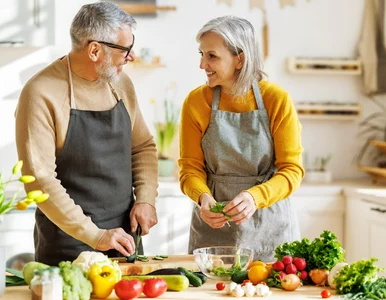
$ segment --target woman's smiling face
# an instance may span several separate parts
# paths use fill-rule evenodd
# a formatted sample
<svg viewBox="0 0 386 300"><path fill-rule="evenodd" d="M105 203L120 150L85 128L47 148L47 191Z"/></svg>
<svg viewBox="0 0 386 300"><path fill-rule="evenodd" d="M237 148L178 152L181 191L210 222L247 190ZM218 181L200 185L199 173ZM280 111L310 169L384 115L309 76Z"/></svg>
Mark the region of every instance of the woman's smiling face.
<svg viewBox="0 0 386 300"><path fill-rule="evenodd" d="M238 56L233 55L228 49L222 37L214 32L207 32L201 36L200 41L199 51L201 55L200 68L206 71L208 79L207 85L211 87L221 86L224 93L230 94L231 88L237 77L238 72L242 65Z"/></svg>

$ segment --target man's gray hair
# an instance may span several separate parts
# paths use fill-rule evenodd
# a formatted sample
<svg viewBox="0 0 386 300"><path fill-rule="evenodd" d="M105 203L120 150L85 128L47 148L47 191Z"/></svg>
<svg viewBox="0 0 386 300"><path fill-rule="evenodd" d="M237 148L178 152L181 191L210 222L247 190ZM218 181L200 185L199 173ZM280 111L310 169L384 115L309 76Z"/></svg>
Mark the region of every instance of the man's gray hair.
<svg viewBox="0 0 386 300"><path fill-rule="evenodd" d="M208 32L214 32L222 37L229 50L233 55L238 56L242 52L244 55L244 61L243 66L239 72L238 77L232 87L232 94L235 96L241 95L249 91L252 85L253 80L257 79L258 83L263 77L264 73L262 70L263 66L256 34L253 25L245 19L234 16L223 16L211 20L204 25L199 31L196 36L197 42L200 42L201 37Z"/></svg>
<svg viewBox="0 0 386 300"><path fill-rule="evenodd" d="M134 18L123 10L116 4L109 2L97 2L91 4L83 5L72 21L70 32L72 43L72 47L74 51L80 51L87 45L90 40L97 40L106 42L115 43L118 39L119 30L129 27L135 28L136 22Z"/></svg>

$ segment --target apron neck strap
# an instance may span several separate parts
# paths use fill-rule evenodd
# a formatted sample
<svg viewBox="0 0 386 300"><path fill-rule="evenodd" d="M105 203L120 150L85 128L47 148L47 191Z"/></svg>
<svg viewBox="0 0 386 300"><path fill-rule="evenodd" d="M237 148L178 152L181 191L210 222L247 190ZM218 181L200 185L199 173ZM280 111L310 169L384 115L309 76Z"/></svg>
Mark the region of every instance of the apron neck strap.
<svg viewBox="0 0 386 300"><path fill-rule="evenodd" d="M264 106L264 105L260 91L260 89L258 85L256 80L254 80L252 84L252 86L257 105L257 109L263 108L262 109L266 108ZM220 86L216 86L214 89L214 93L212 105L212 110L217 111L219 107L220 98L221 92L221 88Z"/></svg>
<svg viewBox="0 0 386 300"><path fill-rule="evenodd" d="M68 67L69 85L70 91L70 95L71 109L76 109L76 107L74 95L74 91L73 85L71 68L69 54L66 57ZM109 81L108 84L117 102L119 102L119 97L116 91L113 87Z"/></svg>

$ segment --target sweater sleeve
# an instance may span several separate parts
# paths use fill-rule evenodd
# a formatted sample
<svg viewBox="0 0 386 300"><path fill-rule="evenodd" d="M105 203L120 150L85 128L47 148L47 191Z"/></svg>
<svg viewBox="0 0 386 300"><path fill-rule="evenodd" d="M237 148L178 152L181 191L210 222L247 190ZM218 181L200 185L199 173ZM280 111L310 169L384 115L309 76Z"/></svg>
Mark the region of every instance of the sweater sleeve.
<svg viewBox="0 0 386 300"><path fill-rule="evenodd" d="M266 105L276 106L276 109L271 109L270 118L270 126L273 139L276 158L275 164L277 168L277 172L271 179L264 183L253 187L247 190L253 197L257 208L266 208L279 201L285 199L299 187L304 174L304 170L302 166L302 159L301 155L303 150L301 143L301 125L298 119L297 113L290 97L287 93L280 94L283 99L271 99L271 104Z"/></svg>
<svg viewBox="0 0 386 300"><path fill-rule="evenodd" d="M65 232L77 239L89 245L90 247L95 248L104 231L98 228L92 221L90 217L85 216L80 206L75 204L57 178L56 169L55 157L56 145L56 135L55 128L56 124L55 113L51 103L42 94L43 86L28 84L23 90L20 97L16 113L16 141L19 159L23 160L24 164L21 172L35 176L36 181L25 186L26 191L38 189L50 194L50 198L45 202L38 204L38 208L55 224Z"/></svg>
<svg viewBox="0 0 386 300"><path fill-rule="evenodd" d="M132 164L133 182L134 192L136 196L136 203L147 203L155 207L155 198L157 197L158 177L158 164L155 141L148 128L146 125L138 104L135 99L135 113L133 113L132 138Z"/></svg>
<svg viewBox="0 0 386 300"><path fill-rule="evenodd" d="M206 183L206 174L204 160L204 155L201 146L201 141L205 131L199 121L199 118L194 117L195 113L192 109L189 100L189 96L184 102L181 113L180 132L180 158L178 162L180 169L180 185L182 192L192 199L193 201L197 203L201 194L206 193L211 194L210 190ZM206 114L211 115L207 112L200 115L202 116ZM200 107L198 104L196 107Z"/></svg>

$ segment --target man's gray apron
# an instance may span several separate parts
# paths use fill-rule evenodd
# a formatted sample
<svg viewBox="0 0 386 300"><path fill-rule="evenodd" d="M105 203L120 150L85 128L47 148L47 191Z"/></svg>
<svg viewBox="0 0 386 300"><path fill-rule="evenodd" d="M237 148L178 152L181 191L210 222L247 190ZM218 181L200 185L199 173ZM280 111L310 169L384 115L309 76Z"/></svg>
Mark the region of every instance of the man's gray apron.
<svg viewBox="0 0 386 300"><path fill-rule="evenodd" d="M122 101L111 86L112 92L117 101L116 105L112 110L100 111L84 111L76 109L73 88L72 77L69 59L67 55L71 104L71 108L69 125L64 146L61 153L56 160L56 166L57 177L75 203L81 207L85 215L90 217L97 226L102 229L111 229L120 227L130 234L130 211L134 203L132 184L131 135L131 119ZM38 208L35 215L36 223L34 232L35 252L35 260L51 265L55 265L64 260L74 260L83 251L96 251L89 246L65 233L47 218ZM110 257L123 256L118 251L114 249L104 252ZM139 253L144 253L141 245ZM95 101L103 101L103 99L95 99ZM51 195L53 202L55 195Z"/></svg>
<svg viewBox="0 0 386 300"><path fill-rule="evenodd" d="M253 91L258 106L257 110L241 113L236 113L219 110L221 88L216 86L213 98L211 120L202 140L202 147L205 159L207 172L207 184L217 202L229 202L242 191L263 183L270 179L276 173L274 145L270 130L270 125L267 113L257 83L253 82ZM274 249L280 244L300 239L300 234L296 214L291 205L290 199L285 199L274 204L268 208L258 209L250 219L239 225L232 222L230 227L226 225L220 229L213 229L200 218L200 207L195 207L192 216L189 250L191 254L195 248L213 246L229 246L246 247L254 250L254 259L269 261L274 261Z"/></svg>

